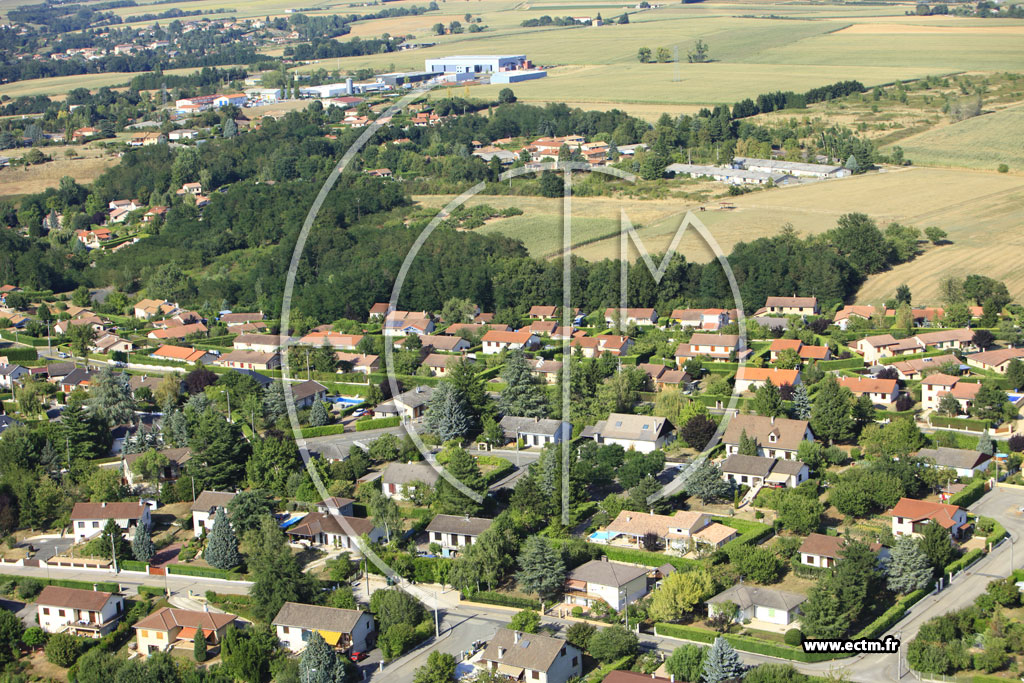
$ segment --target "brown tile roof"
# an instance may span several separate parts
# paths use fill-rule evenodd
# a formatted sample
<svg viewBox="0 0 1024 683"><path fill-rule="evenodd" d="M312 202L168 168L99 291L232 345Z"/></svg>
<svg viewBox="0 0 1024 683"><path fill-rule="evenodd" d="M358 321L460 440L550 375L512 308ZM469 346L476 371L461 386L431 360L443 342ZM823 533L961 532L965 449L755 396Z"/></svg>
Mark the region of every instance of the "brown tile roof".
<svg viewBox="0 0 1024 683"><path fill-rule="evenodd" d="M762 447L773 447L796 451L808 428L808 422L803 420L795 420L784 418L773 418L755 415L736 415L730 419L726 430L723 435L723 442L727 444L738 444L742 433L745 429L748 436L757 440ZM776 438L773 443L769 437L774 433Z"/></svg>
<svg viewBox="0 0 1024 683"><path fill-rule="evenodd" d="M603 586L620 587L642 576L646 576L650 567L632 565L618 562L603 560L592 560L571 571L567 576L567 580L583 581Z"/></svg>
<svg viewBox="0 0 1024 683"><path fill-rule="evenodd" d="M261 312L241 312L239 313L233 313L225 314L220 317L220 321L228 325L252 322L256 322L264 320L264 314Z"/></svg>
<svg viewBox="0 0 1024 683"><path fill-rule="evenodd" d="M795 297L769 296L766 300L766 307L813 307L817 305L817 301L816 297Z"/></svg>
<svg viewBox="0 0 1024 683"><path fill-rule="evenodd" d="M621 511L613 521L607 525L606 529L614 533L620 533L633 536L642 536L648 533L653 533L661 537L666 537L671 529L683 529L689 531L707 520L702 520L706 515L700 512L679 510L672 515L664 515L634 511Z"/></svg>
<svg viewBox="0 0 1024 683"><path fill-rule="evenodd" d="M879 393L889 395L897 388L897 380L891 379L877 379L859 376L857 377L839 376L839 383L840 385L849 389L856 395L867 393Z"/></svg>
<svg viewBox="0 0 1024 683"><path fill-rule="evenodd" d="M494 330L490 330L484 334L482 341L487 342L506 344L526 344L534 334L529 331L509 332Z"/></svg>
<svg viewBox="0 0 1024 683"><path fill-rule="evenodd" d="M973 360L985 365L998 366L1003 364L1014 358L1019 358L1024 359L1024 348L1008 348L1006 349L998 349L972 354L967 356L967 360Z"/></svg>
<svg viewBox="0 0 1024 683"><path fill-rule="evenodd" d="M949 529L955 525L954 515L961 509L957 506L948 504L931 502L906 498L901 498L895 507L886 514L890 516L905 517L915 521L924 520L934 520L945 528Z"/></svg>
<svg viewBox="0 0 1024 683"><path fill-rule="evenodd" d="M142 515L147 506L139 502L108 502L102 503L81 502L74 505L70 519L75 520L112 519L139 519Z"/></svg>
<svg viewBox="0 0 1024 683"><path fill-rule="evenodd" d="M360 610L354 610L328 607L291 602L285 602L271 623L277 625L330 631L344 633L351 633L364 612Z"/></svg>
<svg viewBox="0 0 1024 683"><path fill-rule="evenodd" d="M191 628L196 629L201 628L207 633L218 630L234 622L237 617L233 614L179 609L167 607L163 607L133 625L135 629L142 629L157 630L166 632L178 627Z"/></svg>
<svg viewBox="0 0 1024 683"><path fill-rule="evenodd" d="M216 507L226 507L237 493L229 492L223 492L203 490L191 506L191 511L202 511L207 512Z"/></svg>
<svg viewBox="0 0 1024 683"><path fill-rule="evenodd" d="M314 536L320 533L325 533L357 537L362 535L371 533L375 527L371 520L364 518L359 518L342 515L337 516L325 513L311 512L296 523L286 529L287 534L306 536Z"/></svg>
<svg viewBox="0 0 1024 683"><path fill-rule="evenodd" d="M706 542L716 546L738 535L738 530L716 522L711 524L694 534L694 539L700 541Z"/></svg>
<svg viewBox="0 0 1024 683"><path fill-rule="evenodd" d="M959 378L957 377L942 373L934 373L921 380L921 385L946 386L952 386L958 383Z"/></svg>
<svg viewBox="0 0 1024 683"><path fill-rule="evenodd" d="M764 381L770 381L777 387L785 385L794 385L797 381L799 377L799 371L790 369L768 368L758 368L746 366L738 367L736 378L738 380L744 380L757 382Z"/></svg>
<svg viewBox="0 0 1024 683"><path fill-rule="evenodd" d="M455 515L439 514L434 517L426 528L428 532L433 531L478 536L489 528L494 521L490 519Z"/></svg>
<svg viewBox="0 0 1024 683"><path fill-rule="evenodd" d="M570 652L579 650L563 640L542 635L515 632L505 628L499 627L483 652L482 659L511 667L547 672L564 647ZM499 657L499 651L503 651L503 655Z"/></svg>
<svg viewBox="0 0 1024 683"><path fill-rule="evenodd" d="M734 454L727 457L723 462L720 467L723 473L727 473L756 476L761 477L767 477L776 463L776 459L763 457Z"/></svg>
<svg viewBox="0 0 1024 683"><path fill-rule="evenodd" d="M230 363L268 364L273 362L275 358L279 357L279 352L266 352L251 350L234 350L230 352L222 355L214 362L219 365Z"/></svg>
<svg viewBox="0 0 1024 683"><path fill-rule="evenodd" d="M798 352L802 346L802 342L797 339L780 339L782 338L773 340L769 348L770 351L775 352L781 351L786 349L790 349Z"/></svg>
<svg viewBox="0 0 1024 683"><path fill-rule="evenodd" d="M836 558L840 557L841 549L845 542L844 538L837 536L831 536L817 533L813 533L807 536L797 552L832 558Z"/></svg>
<svg viewBox="0 0 1024 683"><path fill-rule="evenodd" d="M49 585L44 587L36 599L37 605L46 606L61 607L83 609L96 611L101 610L111 597L116 594L110 592L96 591L84 589L69 588L60 586Z"/></svg>
<svg viewBox="0 0 1024 683"><path fill-rule="evenodd" d="M736 347L739 342L739 335L696 333L691 336L689 344L692 346L715 346Z"/></svg>

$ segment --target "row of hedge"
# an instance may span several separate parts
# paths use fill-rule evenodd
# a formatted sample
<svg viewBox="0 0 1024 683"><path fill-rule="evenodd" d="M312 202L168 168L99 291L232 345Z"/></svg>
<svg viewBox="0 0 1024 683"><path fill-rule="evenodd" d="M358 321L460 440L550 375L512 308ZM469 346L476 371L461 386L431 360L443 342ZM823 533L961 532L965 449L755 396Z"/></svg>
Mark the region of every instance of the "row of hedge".
<svg viewBox="0 0 1024 683"><path fill-rule="evenodd" d="M484 485L488 487L508 475L513 468L513 464L509 461L498 456L488 456L484 455L475 457L479 465L492 465L496 467L484 476Z"/></svg>
<svg viewBox="0 0 1024 683"><path fill-rule="evenodd" d="M983 555L984 551L979 548L975 548L951 563L944 568L944 574L949 575L955 574L969 566Z"/></svg>
<svg viewBox="0 0 1024 683"><path fill-rule="evenodd" d="M396 427L402 423L400 417L389 417L385 418L373 418L365 420L356 421L356 431L358 432L385 428Z"/></svg>
<svg viewBox="0 0 1024 683"><path fill-rule="evenodd" d="M948 502L950 504L965 508L969 506L978 500L984 495L986 491L985 487L986 483L984 479L976 479L967 484L961 491L951 496Z"/></svg>
<svg viewBox="0 0 1024 683"><path fill-rule="evenodd" d="M16 333L6 329L0 331L0 337L6 340L24 344L35 347L41 347L50 345L49 339L37 338L21 333ZM6 351L4 355L8 355Z"/></svg>
<svg viewBox="0 0 1024 683"><path fill-rule="evenodd" d="M612 672L618 670L628 670L636 656L634 655L628 655L621 658L605 664L595 669L583 679L583 683L600 683Z"/></svg>
<svg viewBox="0 0 1024 683"><path fill-rule="evenodd" d="M747 544L754 545L768 538L774 534L774 528L770 525L757 522L725 517L713 517L713 521L735 529L740 533L738 537L726 543L721 550L727 552L729 548Z"/></svg>
<svg viewBox="0 0 1024 683"><path fill-rule="evenodd" d="M816 363L819 368L824 371L847 370L860 369L866 366L863 358L855 357L846 359L824 360Z"/></svg>
<svg viewBox="0 0 1024 683"><path fill-rule="evenodd" d="M993 527L991 532L986 538L986 545L993 546L1004 538L1007 534L1006 529L996 520L989 518L984 519L991 519Z"/></svg>
<svg viewBox="0 0 1024 683"><path fill-rule="evenodd" d="M915 604L931 592L931 585L927 588L915 591L905 596L855 635L853 639L877 639L890 628L902 619L911 606Z"/></svg>
<svg viewBox="0 0 1024 683"><path fill-rule="evenodd" d="M666 555L661 553L632 548L588 543L588 545L598 548L604 556L611 560L653 567L658 567L667 563L679 570L686 570L702 566L701 561Z"/></svg>
<svg viewBox="0 0 1024 683"><path fill-rule="evenodd" d="M119 569L126 571L148 571L148 565L146 562L142 562L135 560L130 560L126 559L118 562Z"/></svg>
<svg viewBox="0 0 1024 683"><path fill-rule="evenodd" d="M539 605L539 601L535 601L531 599L508 595L492 591L478 591L471 594L463 593L461 597L465 600L473 602L525 609L536 609Z"/></svg>
<svg viewBox="0 0 1024 683"><path fill-rule="evenodd" d="M49 585L90 590L96 590L110 592L118 592L120 589L120 584L116 582L106 581L97 582L66 579L53 579L31 576L23 576L4 574L0 574L0 580L5 581L13 581L17 585L21 585L22 582L27 581L37 582L43 585Z"/></svg>
<svg viewBox="0 0 1024 683"><path fill-rule="evenodd" d="M34 348L30 348L8 347L0 351L0 355L7 357L9 363L33 362L38 360L38 351Z"/></svg>
<svg viewBox="0 0 1024 683"><path fill-rule="evenodd" d="M342 424L335 424L316 427L302 427L301 434L303 438L310 438L333 435L342 434L345 432L345 426ZM298 435L293 432L293 439Z"/></svg>
<svg viewBox="0 0 1024 683"><path fill-rule="evenodd" d="M695 627L676 624L655 623L655 635L664 636L711 644L720 635L737 650L805 663L819 662L848 657L850 653L805 653L802 648L766 641L750 636L730 634L720 634L716 632Z"/></svg>
<svg viewBox="0 0 1024 683"><path fill-rule="evenodd" d="M932 414L929 418L929 422L932 427L955 429L977 432L983 432L987 430L991 424L989 420L985 420L970 418L952 418L939 416Z"/></svg>
<svg viewBox="0 0 1024 683"><path fill-rule="evenodd" d="M227 570L222 570L210 567L195 566L179 564L171 564L166 567L166 573L201 577L225 579L237 581L244 580L244 575L240 573Z"/></svg>

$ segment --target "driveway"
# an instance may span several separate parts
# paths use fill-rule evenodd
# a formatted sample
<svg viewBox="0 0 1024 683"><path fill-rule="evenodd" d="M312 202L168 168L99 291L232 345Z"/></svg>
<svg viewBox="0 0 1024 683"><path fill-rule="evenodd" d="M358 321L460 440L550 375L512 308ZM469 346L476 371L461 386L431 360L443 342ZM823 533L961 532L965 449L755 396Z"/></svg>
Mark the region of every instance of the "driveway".
<svg viewBox="0 0 1024 683"><path fill-rule="evenodd" d="M73 543L73 539L70 537L60 538L52 536L38 536L27 539L18 545L18 547L27 547L29 544L38 550L32 559L47 560L55 555L61 554L69 549Z"/></svg>

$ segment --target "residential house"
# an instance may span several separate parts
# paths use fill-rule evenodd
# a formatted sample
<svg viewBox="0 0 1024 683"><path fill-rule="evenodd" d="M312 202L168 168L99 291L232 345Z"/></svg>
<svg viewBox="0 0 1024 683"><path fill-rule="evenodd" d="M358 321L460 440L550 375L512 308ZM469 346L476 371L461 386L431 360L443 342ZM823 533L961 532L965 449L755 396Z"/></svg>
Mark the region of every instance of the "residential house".
<svg viewBox="0 0 1024 683"><path fill-rule="evenodd" d="M87 313L73 319L57 321L54 326L54 334L63 335L67 334L72 327L88 327L98 334L104 333L106 328L111 323L91 313Z"/></svg>
<svg viewBox="0 0 1024 683"><path fill-rule="evenodd" d="M161 340L168 339L182 340L188 337L195 335L208 334L208 329L205 324L199 322L184 325L180 325L163 329L157 329L152 331L147 335L149 338Z"/></svg>
<svg viewBox="0 0 1024 683"><path fill-rule="evenodd" d="M212 530L218 509L222 508L226 510L229 504L236 494L232 492L222 492L203 490L191 506L194 536L199 537Z"/></svg>
<svg viewBox="0 0 1024 683"><path fill-rule="evenodd" d="M806 345L799 340L795 339L780 339L773 340L769 348L770 360L773 362L777 361L779 357L784 350L791 350L795 352L802 362L811 362L831 359L831 353L828 346Z"/></svg>
<svg viewBox="0 0 1024 683"><path fill-rule="evenodd" d="M198 131L193 129L175 129L177 130L170 131L168 135L169 140L173 141L184 140L192 140L198 138Z"/></svg>
<svg viewBox="0 0 1024 683"><path fill-rule="evenodd" d="M775 368L758 368L747 366L740 366L737 371L735 381L735 392L754 392L766 383L770 382L777 387L787 386L794 387L800 383L801 379L800 372L796 369L791 370Z"/></svg>
<svg viewBox="0 0 1024 683"><path fill-rule="evenodd" d="M265 317L263 312L244 312L234 313L232 312L223 314L219 316L219 321L226 325L230 328L248 323L264 321Z"/></svg>
<svg viewBox="0 0 1024 683"><path fill-rule="evenodd" d="M892 518L892 534L897 537L905 535L921 536L924 524L936 523L949 531L952 540L961 538L968 525L966 511L957 506L944 503L938 503L908 498L901 498L894 508L886 514Z"/></svg>
<svg viewBox="0 0 1024 683"><path fill-rule="evenodd" d="M571 422L535 417L520 417L505 415L499 423L507 440L517 443L523 443L526 448L541 447L547 444L555 444L571 438L572 430Z"/></svg>
<svg viewBox="0 0 1024 683"><path fill-rule="evenodd" d="M570 571L566 577L564 589L564 602L569 605L578 605L589 608L600 602L606 603L617 612L627 605L643 598L648 593L647 578L649 567L610 561L605 557L599 560L592 560Z"/></svg>
<svg viewBox="0 0 1024 683"><path fill-rule="evenodd" d="M750 354L749 349L742 349L739 335L696 333L691 336L689 343L682 343L678 345L675 354L677 365L681 370L683 364L691 358L702 357L712 360L726 361L747 358Z"/></svg>
<svg viewBox="0 0 1024 683"><path fill-rule="evenodd" d="M207 364L212 361L216 361L218 357L215 353L205 350L172 345L161 345L149 355L151 358L162 360L194 364L195 363Z"/></svg>
<svg viewBox="0 0 1024 683"><path fill-rule="evenodd" d="M4 364L0 366L0 388L11 391L15 383L30 374L30 370L23 366L16 364Z"/></svg>
<svg viewBox="0 0 1024 683"><path fill-rule="evenodd" d="M150 223L157 217L162 217L166 215L168 208L167 206L159 205L151 207L143 216L142 221L144 223Z"/></svg>
<svg viewBox="0 0 1024 683"><path fill-rule="evenodd" d="M768 296L763 309L765 313L785 315L818 315L819 311L818 302L816 297L798 297Z"/></svg>
<svg viewBox="0 0 1024 683"><path fill-rule="evenodd" d="M329 497L316 504L317 511L323 514L349 516L353 516L353 499L341 497Z"/></svg>
<svg viewBox="0 0 1024 683"><path fill-rule="evenodd" d="M67 374L57 380L62 392L66 394L71 392L78 388L88 389L99 372L76 367Z"/></svg>
<svg viewBox="0 0 1024 683"><path fill-rule="evenodd" d="M633 340L627 336L621 335L599 335L594 337L584 336L574 337L571 344L574 353L580 354L584 357L591 358L601 356L606 352L615 357L620 357L628 354L633 345Z"/></svg>
<svg viewBox="0 0 1024 683"><path fill-rule="evenodd" d="M132 136L128 143L129 147L141 147L167 143L167 137L159 132L153 131L149 132L138 133Z"/></svg>
<svg viewBox="0 0 1024 683"><path fill-rule="evenodd" d="M108 354L116 352L125 353L129 353L135 348L133 343L116 335L107 333L98 338L91 344L90 349L95 353L104 354Z"/></svg>
<svg viewBox="0 0 1024 683"><path fill-rule="evenodd" d="M651 308L628 308L610 307L605 309L604 314L604 318L606 325L613 327L633 324L640 325L653 325L657 323L658 315L655 309Z"/></svg>
<svg viewBox="0 0 1024 683"><path fill-rule="evenodd" d="M364 336L357 334L348 334L326 330L327 331L313 331L301 338L297 344L318 347L322 347L326 346L338 350L354 350Z"/></svg>
<svg viewBox="0 0 1024 683"><path fill-rule="evenodd" d="M367 535L373 543L377 543L385 536L385 531L375 526L371 519L321 513L322 512L311 512L285 529L285 533L293 543L304 543L312 547L322 547L357 551L361 536Z"/></svg>
<svg viewBox="0 0 1024 683"><path fill-rule="evenodd" d="M470 343L462 337L446 335L425 335L419 335L422 349L436 351L452 353L458 353L466 351L470 348ZM404 339L396 342L395 346L403 346Z"/></svg>
<svg viewBox="0 0 1024 683"><path fill-rule="evenodd" d="M893 350L898 344L897 340L890 334L880 334L866 337L858 340L852 344L853 348L864 357L865 363L869 365L877 363L879 359L896 355Z"/></svg>
<svg viewBox="0 0 1024 683"><path fill-rule="evenodd" d="M454 366L465 359L468 363L473 361L462 356L450 354L437 354L431 353L426 356L421 363L421 366L428 368L433 376L442 377L446 376L450 367Z"/></svg>
<svg viewBox="0 0 1024 683"><path fill-rule="evenodd" d="M842 557L842 551L846 541L844 537L813 533L808 535L798 550L800 558L800 563L806 566L822 568L833 568ZM889 551L879 543L873 543L868 546L882 558L889 556Z"/></svg>
<svg viewBox="0 0 1024 683"><path fill-rule="evenodd" d="M584 438L591 438L602 444L617 444L628 450L632 449L641 452L648 453L663 447L673 440L673 425L664 417L611 413L607 419L584 429L580 436Z"/></svg>
<svg viewBox="0 0 1024 683"><path fill-rule="evenodd" d="M484 354L496 354L506 350L525 349L536 349L539 345L539 337L527 330L515 332L506 332L490 330L482 338L483 346L482 350Z"/></svg>
<svg viewBox="0 0 1024 683"><path fill-rule="evenodd" d="M493 521L492 519L453 515L439 514L434 517L426 528L428 542L440 544L444 557L449 557L463 548L476 542L479 536L490 527Z"/></svg>
<svg viewBox="0 0 1024 683"><path fill-rule="evenodd" d="M922 379L931 369L947 366L961 367L961 360L953 354L944 354L939 356L930 356L894 362L888 365L897 371L898 378L904 381Z"/></svg>
<svg viewBox="0 0 1024 683"><path fill-rule="evenodd" d="M976 450L946 447L922 449L915 455L925 466L955 470L957 477L967 478L986 471L993 462L993 456Z"/></svg>
<svg viewBox="0 0 1024 683"><path fill-rule="evenodd" d="M922 398L922 408L926 410L937 410L942 398L947 393L952 394L958 403L960 412L968 413L976 395L981 387L981 383L962 381L962 378L940 373L934 373L921 380Z"/></svg>
<svg viewBox="0 0 1024 683"><path fill-rule="evenodd" d="M562 307L556 306L533 305L528 312L528 317L532 319L549 320L555 320ZM573 308L573 315L574 318L581 313L580 308Z"/></svg>
<svg viewBox="0 0 1024 683"><path fill-rule="evenodd" d="M1005 348L975 353L967 356L966 361L969 366L1005 374L1010 363L1014 359L1019 359L1024 361L1024 348Z"/></svg>
<svg viewBox="0 0 1024 683"><path fill-rule="evenodd" d="M163 449L157 452L167 458L168 462L162 469L157 478L158 482L177 481L180 477L185 465L191 458L192 454L191 449L185 447L179 448ZM133 470L133 465L144 453L122 454L122 475L128 487L134 487L145 482L142 476Z"/></svg>
<svg viewBox="0 0 1024 683"><path fill-rule="evenodd" d="M667 515L630 511L621 511L617 517L602 530L591 536L592 541L598 543L611 543L621 535L639 547L643 547L645 537L653 535L664 548L685 552L693 543L712 543L717 547L725 540L730 540L734 536L717 527L725 526L711 520L710 514L693 511L677 511L672 515Z"/></svg>
<svg viewBox="0 0 1024 683"><path fill-rule="evenodd" d="M899 397L899 386L896 379L880 379L861 376L852 377L839 375L838 379L840 386L847 388L858 398L867 395L875 405L892 406Z"/></svg>
<svg viewBox="0 0 1024 683"><path fill-rule="evenodd" d="M550 361L542 359L538 359L534 361L530 361L531 372L540 378L547 384L554 384L562 367L562 361Z"/></svg>
<svg viewBox="0 0 1024 683"><path fill-rule="evenodd" d="M682 327L688 327L698 330L713 332L718 330L731 322L731 316L729 311L722 309L710 308L708 309L676 309L672 311L669 318L669 322L678 324Z"/></svg>
<svg viewBox="0 0 1024 683"><path fill-rule="evenodd" d="M47 633L66 633L76 636L98 638L115 629L125 612L124 597L119 593L65 587L53 585L44 586L35 601L38 623L41 629Z"/></svg>
<svg viewBox="0 0 1024 683"><path fill-rule="evenodd" d="M258 334L239 334L234 339L232 343L233 349L237 351L255 351L263 353L273 353L279 350L283 341L282 335Z"/></svg>
<svg viewBox="0 0 1024 683"><path fill-rule="evenodd" d="M338 369L338 373L347 372L355 372L363 374L371 374L380 370L380 360L377 355L352 353L338 351L335 355L339 364Z"/></svg>
<svg viewBox="0 0 1024 683"><path fill-rule="evenodd" d="M582 675L582 651L563 640L539 634L530 634L499 627L489 642L475 666L506 676L512 680L528 681L540 683L565 683Z"/></svg>
<svg viewBox="0 0 1024 683"><path fill-rule="evenodd" d="M913 339L927 350L963 349L975 348L973 341L974 331L968 328L945 330L914 335Z"/></svg>
<svg viewBox="0 0 1024 683"><path fill-rule="evenodd" d="M726 446L727 455L738 454L741 435L745 432L748 437L756 440L758 447L758 454L765 457L788 459L796 459L800 441L813 441L814 437L807 421L751 415L736 415L731 418L723 436L723 442Z"/></svg>
<svg viewBox="0 0 1024 683"><path fill-rule="evenodd" d="M372 615L361 610L354 610L285 602L272 622L281 645L292 652L301 652L314 632L318 632L329 645L343 651L365 652L372 648L376 638L375 624Z"/></svg>
<svg viewBox="0 0 1024 683"><path fill-rule="evenodd" d="M638 367L646 373L650 379L656 391L660 391L668 388L685 389L689 389L693 381L691 376L683 370L676 370L662 364L640 363Z"/></svg>
<svg viewBox="0 0 1024 683"><path fill-rule="evenodd" d="M439 472L426 462L420 461L409 463L389 463L381 476L381 485L384 496L399 501L409 499L413 487L420 484L433 489L440 477Z"/></svg>
<svg viewBox="0 0 1024 683"><path fill-rule="evenodd" d="M261 370L273 370L281 367L281 354L276 351L235 350L218 357L212 364L219 366L238 369Z"/></svg>
<svg viewBox="0 0 1024 683"><path fill-rule="evenodd" d="M290 385L294 404L297 409L302 409L310 407L317 401L325 401L329 390L323 385L318 382L312 380L308 380L297 384ZM236 353L244 353L242 352L233 352Z"/></svg>
<svg viewBox="0 0 1024 683"><path fill-rule="evenodd" d="M202 184L198 182L192 182L190 183L184 183L181 188L176 191L176 195L190 195L197 196L202 194L203 190Z"/></svg>
<svg viewBox="0 0 1024 683"><path fill-rule="evenodd" d="M784 488L793 488L809 478L809 470L807 465L800 461L734 454L728 456L720 465L723 480L731 482L737 486L747 485L752 488L766 486Z"/></svg>
<svg viewBox="0 0 1024 683"><path fill-rule="evenodd" d="M165 300L144 299L135 304L133 312L135 317L140 320L148 320L159 317L164 317L171 314L178 309L178 306Z"/></svg>
<svg viewBox="0 0 1024 683"><path fill-rule="evenodd" d="M807 600L806 596L790 592L740 583L707 600L709 616L713 616L717 605L730 602L738 606L739 610L736 620L745 624L749 620L756 620L780 626L786 626L798 619L800 605Z"/></svg>
<svg viewBox="0 0 1024 683"><path fill-rule="evenodd" d="M422 416L433 393L433 386L419 385L412 389L402 393L388 401L378 404L373 410L374 417L400 417L404 420L413 420Z"/></svg>
<svg viewBox="0 0 1024 683"><path fill-rule="evenodd" d="M75 504L70 515L70 522L73 529L73 535L75 542L86 540L102 532L105 525L111 518L130 536L134 533L137 526L141 525L148 529L151 524L150 507L143 502L103 502L93 503L81 502Z"/></svg>
<svg viewBox="0 0 1024 683"><path fill-rule="evenodd" d="M209 646L219 647L228 628L238 619L235 614L162 607L134 624L137 645L136 650L142 657L147 657L153 653L170 651L175 649L182 650L191 655L195 647L194 642L196 638L202 637Z"/></svg>
<svg viewBox="0 0 1024 683"><path fill-rule="evenodd" d="M385 336L407 336L411 334L421 335L434 333L436 327L430 314L426 312L392 311L386 314L382 331Z"/></svg>
<svg viewBox="0 0 1024 683"><path fill-rule="evenodd" d="M848 327L851 321L855 319L867 320L877 313L874 306L866 305L847 305L835 313L833 322L836 326L845 331Z"/></svg>

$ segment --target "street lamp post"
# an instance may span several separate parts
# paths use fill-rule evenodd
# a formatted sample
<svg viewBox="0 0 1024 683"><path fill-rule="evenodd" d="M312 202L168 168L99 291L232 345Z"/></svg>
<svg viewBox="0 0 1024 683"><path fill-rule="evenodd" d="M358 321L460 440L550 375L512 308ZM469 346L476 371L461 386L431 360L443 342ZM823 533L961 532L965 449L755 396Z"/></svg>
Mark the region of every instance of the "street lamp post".
<svg viewBox="0 0 1024 683"><path fill-rule="evenodd" d="M439 625L438 606L438 596L437 591L433 591L434 599L434 609L435 631L435 637L438 638L440 637Z"/></svg>
<svg viewBox="0 0 1024 683"><path fill-rule="evenodd" d="M619 590L619 596L623 603L623 612L625 619L625 627L627 631L629 630L628 615L628 598L625 590Z"/></svg>

